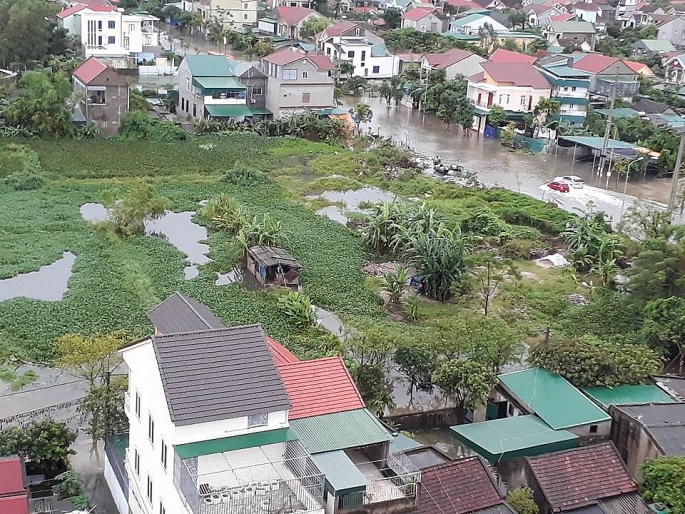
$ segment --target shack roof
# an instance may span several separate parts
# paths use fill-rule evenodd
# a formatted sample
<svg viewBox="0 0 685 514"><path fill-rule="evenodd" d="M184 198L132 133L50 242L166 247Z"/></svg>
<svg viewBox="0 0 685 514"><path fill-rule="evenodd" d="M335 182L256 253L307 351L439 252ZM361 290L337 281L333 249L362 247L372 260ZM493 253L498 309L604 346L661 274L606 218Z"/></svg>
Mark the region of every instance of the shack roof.
<svg viewBox="0 0 685 514"><path fill-rule="evenodd" d="M531 369L498 375L501 387L525 404L546 423L555 430L607 421L611 418L564 378L541 368Z"/></svg>
<svg viewBox="0 0 685 514"><path fill-rule="evenodd" d="M343 450L338 450L334 451L316 454L311 457L313 461L321 472L325 475L325 480L335 492L346 491L365 488L368 483L367 479Z"/></svg>
<svg viewBox="0 0 685 514"><path fill-rule="evenodd" d="M221 328L225 326L220 319L213 314L209 308L193 299L178 292L175 292L158 305L147 312L147 317L160 334L165 334L196 331Z"/></svg>
<svg viewBox="0 0 685 514"><path fill-rule="evenodd" d="M612 408L631 417L644 427L656 444L660 446L665 455L685 456L685 403L665 403L661 404L629 405Z"/></svg>
<svg viewBox="0 0 685 514"><path fill-rule="evenodd" d="M525 415L483 422L454 426L450 428L459 440L492 463L504 460L535 455L572 448L579 446L579 437L565 430L553 430L535 415Z"/></svg>
<svg viewBox="0 0 685 514"><path fill-rule="evenodd" d="M286 265L294 268L301 269L302 267L301 263L289 253L282 248L269 246L253 246L248 249L248 254L256 260L267 267L279 265Z"/></svg>
<svg viewBox="0 0 685 514"><path fill-rule="evenodd" d="M614 405L639 404L646 403L674 403L673 399L655 385L641 384L643 385L623 385L615 387L594 387L584 388L581 390L604 409L608 410L609 406Z"/></svg>

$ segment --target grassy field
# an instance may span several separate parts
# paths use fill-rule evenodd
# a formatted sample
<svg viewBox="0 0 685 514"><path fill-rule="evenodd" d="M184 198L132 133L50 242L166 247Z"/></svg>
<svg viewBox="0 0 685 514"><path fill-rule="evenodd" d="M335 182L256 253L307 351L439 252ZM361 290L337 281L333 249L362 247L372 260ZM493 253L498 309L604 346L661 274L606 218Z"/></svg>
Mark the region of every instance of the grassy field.
<svg viewBox="0 0 685 514"><path fill-rule="evenodd" d="M301 194L315 188L347 188L367 181L406 196L430 195L428 202L449 217L461 218L475 206L486 206L504 216L509 198L505 193L470 192L420 177L399 181L386 178L378 162L366 162L367 155L295 139L268 139L249 134L237 134L226 137L184 141L168 145L145 142L87 141L22 141L37 152L48 184L34 191L15 191L0 185L0 278L11 277L56 261L66 249L78 255L64 300L55 302L15 299L0 303L0 358L12 353L36 360L51 360L54 339L67 332L87 333L124 329L132 339L152 331L144 312L178 289L206 304L228 324L262 323L267 331L304 358L338 351L336 339L320 329L295 329L277 308L277 292L251 291L239 285L214 286L215 270L221 267L228 236L209 232L210 256L218 261L202 268L199 277L188 282L183 278L184 255L163 239L139 236L122 240L83 221L78 210L85 202L100 202L105 190L125 189L135 177L147 177L160 193L173 201L173 211L196 210L198 202L225 193L241 201L251 215L268 212L282 222L289 236L287 247L304 264L303 286L316 305L332 311L352 325L380 327L389 334L408 334L407 325L392 320L382 306L375 283L365 277L360 268L370 258L357 235L345 227L314 214L314 205L304 201ZM269 172L274 179L255 187L233 186L221 180L226 170L247 167ZM410 328L415 338L431 328L433 318L449 316L464 306L451 304L426 307L427 320ZM551 226L560 223L567 215L549 211L541 202L525 200L532 214ZM565 294L573 285L564 280L564 287L551 286L545 296ZM327 178L332 173L345 176L344 180ZM519 294L530 298L529 288ZM310 178L320 181L313 187ZM359 177L360 166L366 173Z"/></svg>

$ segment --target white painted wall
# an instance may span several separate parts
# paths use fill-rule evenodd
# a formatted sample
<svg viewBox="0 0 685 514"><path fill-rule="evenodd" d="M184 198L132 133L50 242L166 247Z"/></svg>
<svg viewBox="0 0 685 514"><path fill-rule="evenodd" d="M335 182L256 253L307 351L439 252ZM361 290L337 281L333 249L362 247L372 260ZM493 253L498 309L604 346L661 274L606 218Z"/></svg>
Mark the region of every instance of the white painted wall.
<svg viewBox="0 0 685 514"><path fill-rule="evenodd" d="M107 484L111 493L119 514L128 514L129 510L128 505L128 491L123 491L115 475L112 467L106 454L105 456L104 475Z"/></svg>
<svg viewBox="0 0 685 514"><path fill-rule="evenodd" d="M483 84L469 83L467 94L468 98L476 105L482 108L488 108L487 103L489 93L493 92L493 100L491 106L498 105L506 110L524 112L532 112L539 101L544 98L549 98L551 93L551 89L535 89L528 87L498 86L487 84ZM481 101L478 103L478 94L481 93ZM525 103L521 100L525 97ZM527 108L530 103L530 109Z"/></svg>

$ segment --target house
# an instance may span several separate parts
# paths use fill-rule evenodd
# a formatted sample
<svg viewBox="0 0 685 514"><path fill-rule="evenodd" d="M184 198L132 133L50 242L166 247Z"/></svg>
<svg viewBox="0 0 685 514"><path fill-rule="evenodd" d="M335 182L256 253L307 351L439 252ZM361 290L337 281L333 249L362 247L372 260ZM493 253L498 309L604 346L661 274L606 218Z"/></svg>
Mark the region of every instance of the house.
<svg viewBox="0 0 685 514"><path fill-rule="evenodd" d="M685 456L685 447L682 442L685 438L685 403L652 403L617 406L611 406L609 412L613 420L611 432L611 438L618 450L628 470L633 477L640 478L640 467L646 460L666 456Z"/></svg>
<svg viewBox="0 0 685 514"><path fill-rule="evenodd" d="M637 485L628 473L612 443L604 443L532 457L527 457L521 461L510 461L499 467L500 472L507 482L509 489L525 486L533 490L534 498L543 514L566 512L577 514L584 513L611 514L618 513L647 514L651 512L638 493Z"/></svg>
<svg viewBox="0 0 685 514"><path fill-rule="evenodd" d="M664 40L668 41L678 48L685 46L685 17L681 16L655 15L650 15L650 21L657 26L657 38L660 40Z"/></svg>
<svg viewBox="0 0 685 514"><path fill-rule="evenodd" d="M551 21L552 17L567 13L566 8L558 4L542 3L544 4L530 4L525 10L528 24L532 27L544 27Z"/></svg>
<svg viewBox="0 0 685 514"><path fill-rule="evenodd" d="M575 45L579 46L584 43L588 45L590 49L594 49L597 35L595 28L590 22L584 21L566 21L560 22L554 21L550 21L543 30L543 34L547 39L550 44L557 44L563 47L570 45Z"/></svg>
<svg viewBox="0 0 685 514"><path fill-rule="evenodd" d="M265 110L266 84L265 75L252 67L230 59L222 55L198 55L186 55L179 67L179 103L178 114L184 114L195 119L208 118L223 121L241 121L270 114Z"/></svg>
<svg viewBox="0 0 685 514"><path fill-rule="evenodd" d="M200 0L194 2L194 11L206 22L214 21L220 23L224 28L241 29L247 26L252 26L257 23L258 5L258 0Z"/></svg>
<svg viewBox="0 0 685 514"><path fill-rule="evenodd" d="M120 9L106 5L102 6L88 6L84 4L78 4L66 9L57 14L58 26L67 30L72 35L80 40L85 59L93 56L115 68L125 68L133 65L138 59L142 59L151 54L159 53L159 31L154 25L158 18L147 14L126 14Z"/></svg>
<svg viewBox="0 0 685 514"><path fill-rule="evenodd" d="M280 6L301 7L310 9L314 7L314 3L310 0L268 0L267 4L269 9L275 9Z"/></svg>
<svg viewBox="0 0 685 514"><path fill-rule="evenodd" d="M428 8L418 7L405 12L402 16L401 28L411 28L423 32L436 32L441 33L445 31L447 19L442 13L433 7Z"/></svg>
<svg viewBox="0 0 685 514"><path fill-rule="evenodd" d="M496 32L508 32L508 27L498 22L488 15L482 14L467 14L466 16L457 19L449 23L449 32L452 34L478 35L480 29L484 29L486 25L490 26Z"/></svg>
<svg viewBox="0 0 685 514"><path fill-rule="evenodd" d="M613 387L592 387L582 388L583 392L606 412L612 406L617 406L633 404L654 403L673 403L676 401L654 384L640 384L638 385L624 385Z"/></svg>
<svg viewBox="0 0 685 514"><path fill-rule="evenodd" d="M382 38L367 30L358 23L344 21L328 27L316 36L317 51L326 55L334 61L343 60L351 62L354 66L353 75L363 77L383 79L390 78L399 73L399 60L388 51Z"/></svg>
<svg viewBox="0 0 685 514"><path fill-rule="evenodd" d="M654 72L651 70L647 64L641 62L635 61L625 60L624 58L623 62L632 70L639 75L648 78L654 78L655 76Z"/></svg>
<svg viewBox="0 0 685 514"><path fill-rule="evenodd" d="M677 51L670 41L666 40L652 39L641 39L631 45L633 50L633 56L653 55L656 54L662 55L661 54Z"/></svg>
<svg viewBox="0 0 685 514"><path fill-rule="evenodd" d="M94 57L90 57L73 72L73 89L76 100L75 107L79 115L79 119L85 119L87 124L97 126L101 134L109 136L116 135L119 131L123 118L129 110L129 85L123 76Z"/></svg>
<svg viewBox="0 0 685 514"><path fill-rule="evenodd" d="M497 405L499 418L530 414L535 414L554 430L566 430L584 439L604 438L608 436L611 428L611 418L564 378L541 368L533 368L525 370L502 374L498 376L499 381L488 403Z"/></svg>
<svg viewBox="0 0 685 514"><path fill-rule="evenodd" d="M489 414L488 421L467 424L450 427L457 439L469 448L494 465L504 461L569 449L578 447L580 443L579 437L566 430L555 430L551 428L535 415L524 415L497 419L499 405L492 403L488 405L495 410Z"/></svg>
<svg viewBox="0 0 685 514"><path fill-rule="evenodd" d="M534 64L537 59L536 57L502 48L498 48L489 58L489 62L504 63L515 63Z"/></svg>
<svg viewBox="0 0 685 514"><path fill-rule="evenodd" d="M247 270L251 272L263 286L268 283L288 287L293 287L297 288L299 284L300 273L302 269L301 263L286 251L280 248L269 246L254 246L247 249Z"/></svg>
<svg viewBox="0 0 685 514"><path fill-rule="evenodd" d="M451 80L458 75L467 77L482 71L481 63L486 62L485 58L471 52L459 49L452 49L442 53L432 53L423 55L420 61L421 69L425 71L438 70L445 70L446 80Z"/></svg>
<svg viewBox="0 0 685 514"><path fill-rule="evenodd" d="M328 56L319 54L310 54L293 49L286 48L263 58L261 64L262 70L269 78L269 83L267 101L267 107L276 118L280 116L312 109L323 109L335 107L334 92L334 79L332 75L334 65Z"/></svg>
<svg viewBox="0 0 685 514"><path fill-rule="evenodd" d="M559 114L552 115L552 119L556 119L574 126L582 126L585 122L587 107L589 102L590 72L572 68L573 60L564 55L546 59L539 63L538 67L552 87L552 97L560 102L560 110Z"/></svg>
<svg viewBox="0 0 685 514"><path fill-rule="evenodd" d="M0 511L4 514L29 514L27 482L23 458L16 456L11 457L0 457Z"/></svg>
<svg viewBox="0 0 685 514"><path fill-rule="evenodd" d="M494 479L484 462L479 457L469 457L443 464L422 469L421 492L419 502L414 514L431 514L440 513L463 514L510 514L514 512L502 499L495 485Z"/></svg>
<svg viewBox="0 0 685 514"><path fill-rule="evenodd" d="M681 54L670 58L664 64L666 83L681 85L685 84L685 54Z"/></svg>
<svg viewBox="0 0 685 514"><path fill-rule="evenodd" d="M315 10L304 7L294 6L280 6L267 13L265 17L259 20L258 25L259 31L264 33L283 38L297 40L302 39L300 31L307 20L314 18L324 19L324 17Z"/></svg>
<svg viewBox="0 0 685 514"><path fill-rule="evenodd" d="M473 127L480 132L484 131L487 116L492 106L497 105L510 112L531 112L542 98L549 98L551 91L551 87L539 70L530 64L524 63L510 63L484 62L480 64L484 71L468 78L468 86L467 95L469 99L476 107L476 114Z"/></svg>
<svg viewBox="0 0 685 514"><path fill-rule="evenodd" d="M572 67L577 70L585 71L590 73L590 93L608 98L610 98L615 88L617 98L631 99L639 90L638 74L622 60L617 58L595 53L575 54Z"/></svg>
<svg viewBox="0 0 685 514"><path fill-rule="evenodd" d="M596 24L602 13L602 8L598 5L582 1L580 1L568 7L568 12L573 13L577 20L582 20L594 24Z"/></svg>
<svg viewBox="0 0 685 514"><path fill-rule="evenodd" d="M472 0L473 3L477 5L480 9L491 10L495 10L500 11L508 8L502 0Z"/></svg>

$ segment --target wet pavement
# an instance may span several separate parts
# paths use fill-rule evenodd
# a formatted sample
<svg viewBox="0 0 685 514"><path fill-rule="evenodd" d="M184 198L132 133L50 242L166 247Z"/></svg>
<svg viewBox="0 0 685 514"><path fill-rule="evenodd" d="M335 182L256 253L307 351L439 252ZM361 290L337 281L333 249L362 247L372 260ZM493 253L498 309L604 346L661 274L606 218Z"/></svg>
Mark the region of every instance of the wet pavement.
<svg viewBox="0 0 685 514"><path fill-rule="evenodd" d="M60 259L48 265L43 266L36 271L22 274L6 279L0 280L0 301L23 297L31 299L49 301L60 301L68 289L68 282L72 274L72 269L76 259L76 254L66 251Z"/></svg>

